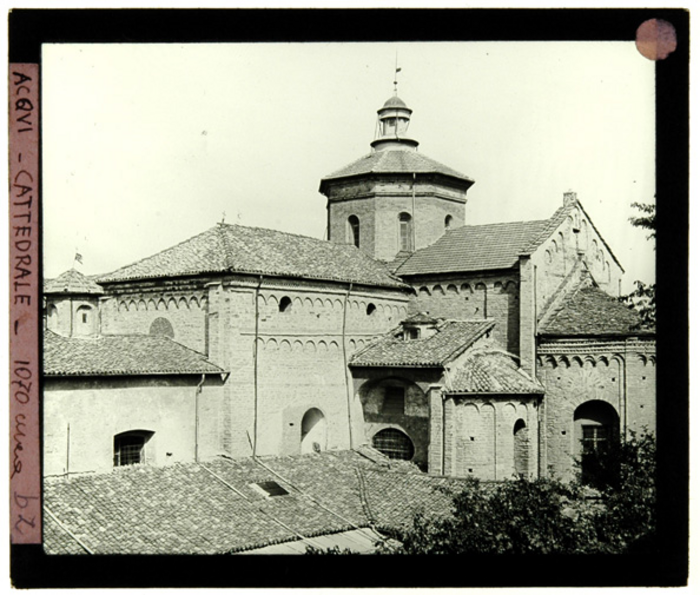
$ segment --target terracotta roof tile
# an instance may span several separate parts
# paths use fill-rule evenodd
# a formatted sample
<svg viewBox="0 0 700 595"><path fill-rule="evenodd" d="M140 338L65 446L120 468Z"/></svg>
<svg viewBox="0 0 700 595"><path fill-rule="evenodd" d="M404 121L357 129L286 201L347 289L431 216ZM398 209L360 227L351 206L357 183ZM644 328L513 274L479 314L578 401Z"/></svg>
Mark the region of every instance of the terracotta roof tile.
<svg viewBox="0 0 700 595"><path fill-rule="evenodd" d="M641 329L641 319L638 313L632 310L594 285L580 285L561 301L555 311L548 313L547 318L539 328L539 335L573 336L586 335L602 336L609 335L628 335L653 334L653 330Z"/></svg>
<svg viewBox="0 0 700 595"><path fill-rule="evenodd" d="M514 360L512 355L498 350L474 350L452 376L448 393L494 393L511 394L526 393L543 394L544 390L537 380L533 379L522 370Z"/></svg>
<svg viewBox="0 0 700 595"><path fill-rule="evenodd" d="M410 367L414 366L433 367L441 367L468 348L473 342L482 336L494 326L495 321L487 319L468 321L445 321L438 325L436 334L424 338L404 340L402 331L397 329L379 339L353 356L350 366L387 366Z"/></svg>
<svg viewBox="0 0 700 595"><path fill-rule="evenodd" d="M375 520L387 527L410 523L413 511L423 508L438 511L446 510L445 494L430 487L443 484L444 480L420 474L410 465L397 465L385 457L376 462L356 451L329 451L291 457L265 457L257 459L219 459L206 463L176 464L164 467L134 466L117 468L111 473L45 479L44 505L64 528L53 522L44 536L44 548L51 553L78 553L75 540L67 531L96 554L132 553L137 554L211 554L243 551L295 540L302 536L313 541L313 537L366 527ZM251 482L276 481L290 493L267 498L251 487Z"/></svg>
<svg viewBox="0 0 700 595"><path fill-rule="evenodd" d="M416 173L429 173L440 174L458 179L470 185L474 182L467 176L432 159L416 151L408 150L383 150L370 153L325 177L321 180L321 192L328 181L343 178L369 174Z"/></svg>
<svg viewBox="0 0 700 595"><path fill-rule="evenodd" d="M224 224L219 225L163 251L100 277L100 282L109 282L137 279L184 276L222 272L235 272L351 282L359 284L398 287L403 285L383 264L371 258L355 247L273 230Z"/></svg>
<svg viewBox="0 0 700 595"><path fill-rule="evenodd" d="M44 372L45 376L137 375L184 374L223 373L222 369L208 361L205 356L178 343L164 336L137 335L119 336L102 336L91 338L70 338L59 335L51 331L44 331Z"/></svg>
<svg viewBox="0 0 700 595"><path fill-rule="evenodd" d="M92 280L75 269L71 269L66 271L54 279L45 280L43 290L44 294L54 294L58 293L77 294L93 294L97 295L105 293L103 288Z"/></svg>
<svg viewBox="0 0 700 595"><path fill-rule="evenodd" d="M432 245L417 251L397 268L396 274L403 276L422 274L452 272L461 272L510 268L517 264L520 254L532 251L533 241L540 237L548 226L549 220L501 223L473 226L464 226L448 231Z"/></svg>

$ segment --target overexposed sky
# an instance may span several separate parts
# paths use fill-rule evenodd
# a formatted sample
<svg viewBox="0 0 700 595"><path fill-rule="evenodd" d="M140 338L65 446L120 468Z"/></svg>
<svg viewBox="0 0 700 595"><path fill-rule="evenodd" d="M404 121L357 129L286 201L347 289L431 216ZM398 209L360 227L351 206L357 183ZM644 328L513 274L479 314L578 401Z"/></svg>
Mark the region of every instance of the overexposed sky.
<svg viewBox="0 0 700 595"><path fill-rule="evenodd" d="M108 272L200 233L225 218L226 222L277 229L322 238L326 222L325 198L318 193L319 179L369 152L376 125L376 111L391 94L396 52L399 60L399 96L414 110L410 130L422 153L470 176L476 183L468 192L466 224L548 218L561 203L563 191L574 190L627 273L623 292L637 279L654 281L654 251L645 231L631 227L627 218L636 214L629 203L654 201L654 63L640 56L633 42L457 43L67 45L45 45L42 58L44 275L52 278L72 266L76 248L84 257L78 269L87 274Z"/></svg>

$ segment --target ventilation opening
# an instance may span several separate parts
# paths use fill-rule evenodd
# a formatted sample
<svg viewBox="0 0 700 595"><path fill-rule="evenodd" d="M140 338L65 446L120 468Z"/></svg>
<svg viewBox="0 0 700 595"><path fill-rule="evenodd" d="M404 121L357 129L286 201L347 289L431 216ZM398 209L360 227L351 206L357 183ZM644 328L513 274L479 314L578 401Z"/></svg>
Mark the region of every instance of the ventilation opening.
<svg viewBox="0 0 700 595"><path fill-rule="evenodd" d="M250 484L251 487L261 494L266 497L274 497L287 495L290 493L275 481L268 481L264 482L261 482Z"/></svg>

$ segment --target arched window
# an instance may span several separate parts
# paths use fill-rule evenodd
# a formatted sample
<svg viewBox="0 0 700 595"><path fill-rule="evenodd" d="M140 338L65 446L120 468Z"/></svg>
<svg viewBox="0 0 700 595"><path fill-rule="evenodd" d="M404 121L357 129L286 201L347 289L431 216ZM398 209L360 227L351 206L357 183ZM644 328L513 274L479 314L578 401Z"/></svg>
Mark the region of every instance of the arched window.
<svg viewBox="0 0 700 595"><path fill-rule="evenodd" d="M392 459L409 460L413 458L414 452L414 447L410 438L404 433L399 430L392 428L388 428L380 431L373 436L372 441L373 447L387 456Z"/></svg>
<svg viewBox="0 0 700 595"><path fill-rule="evenodd" d="M615 480L614 476L616 472L612 465L612 459L608 455L617 444L619 437L619 417L613 406L604 401L594 400L581 405L574 411L574 422L576 436L579 442L578 452L580 459L582 482L592 485L602 485Z"/></svg>
<svg viewBox="0 0 700 595"><path fill-rule="evenodd" d="M528 472L528 461L529 463L528 450L529 445L527 425L523 419L518 419L515 423L513 428L514 444L514 470L517 476L527 476Z"/></svg>
<svg viewBox="0 0 700 595"><path fill-rule="evenodd" d="M404 212L399 215L399 237L400 251L404 251L413 252L413 229L412 218L410 214Z"/></svg>
<svg viewBox="0 0 700 595"><path fill-rule="evenodd" d="M174 338L174 330L172 325L168 319L163 317L158 317L150 324L149 334L153 336L165 336L170 338Z"/></svg>
<svg viewBox="0 0 700 595"><path fill-rule="evenodd" d="M114 466L120 466L144 463L146 462L146 454L145 450L146 444L153 436L154 432L139 430L121 433L114 436L113 461Z"/></svg>
<svg viewBox="0 0 700 595"><path fill-rule="evenodd" d="M347 243L352 244L359 248L360 246L360 223L358 217L352 214L348 219L347 226Z"/></svg>
<svg viewBox="0 0 700 595"><path fill-rule="evenodd" d="M370 302L367 306L366 310L366 314L369 316L373 315L376 311L376 307L375 304L371 303Z"/></svg>
<svg viewBox="0 0 700 595"><path fill-rule="evenodd" d="M47 313L47 326L49 330L54 330L58 328L58 308L52 304L48 306Z"/></svg>
<svg viewBox="0 0 700 595"><path fill-rule="evenodd" d="M282 297L279 303L279 311L284 313L288 313L291 312L292 306L292 300L287 296L283 296L285 297Z"/></svg>
<svg viewBox="0 0 700 595"><path fill-rule="evenodd" d="M301 427L301 453L320 452L326 449L326 423L324 414L318 408L312 408L307 411L302 418Z"/></svg>
<svg viewBox="0 0 700 595"><path fill-rule="evenodd" d="M444 224L445 230L449 230L451 227L453 219L452 215L448 215L445 217Z"/></svg>
<svg viewBox="0 0 700 595"><path fill-rule="evenodd" d="M93 334L94 317L93 308L87 305L83 305L77 308L74 321L74 335L89 335Z"/></svg>

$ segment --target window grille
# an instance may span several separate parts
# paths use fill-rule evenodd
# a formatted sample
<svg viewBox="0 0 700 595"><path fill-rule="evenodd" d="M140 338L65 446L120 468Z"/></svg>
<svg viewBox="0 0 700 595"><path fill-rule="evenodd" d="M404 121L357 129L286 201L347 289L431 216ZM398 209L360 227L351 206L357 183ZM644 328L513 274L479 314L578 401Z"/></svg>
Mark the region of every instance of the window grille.
<svg viewBox="0 0 700 595"><path fill-rule="evenodd" d="M145 444L148 436L135 434L122 434L114 437L114 466L120 466L145 463Z"/></svg>
<svg viewBox="0 0 700 595"><path fill-rule="evenodd" d="M373 447L387 456L392 459L407 460L413 459L414 451L414 447L409 437L401 431L391 428L379 431L372 439Z"/></svg>

